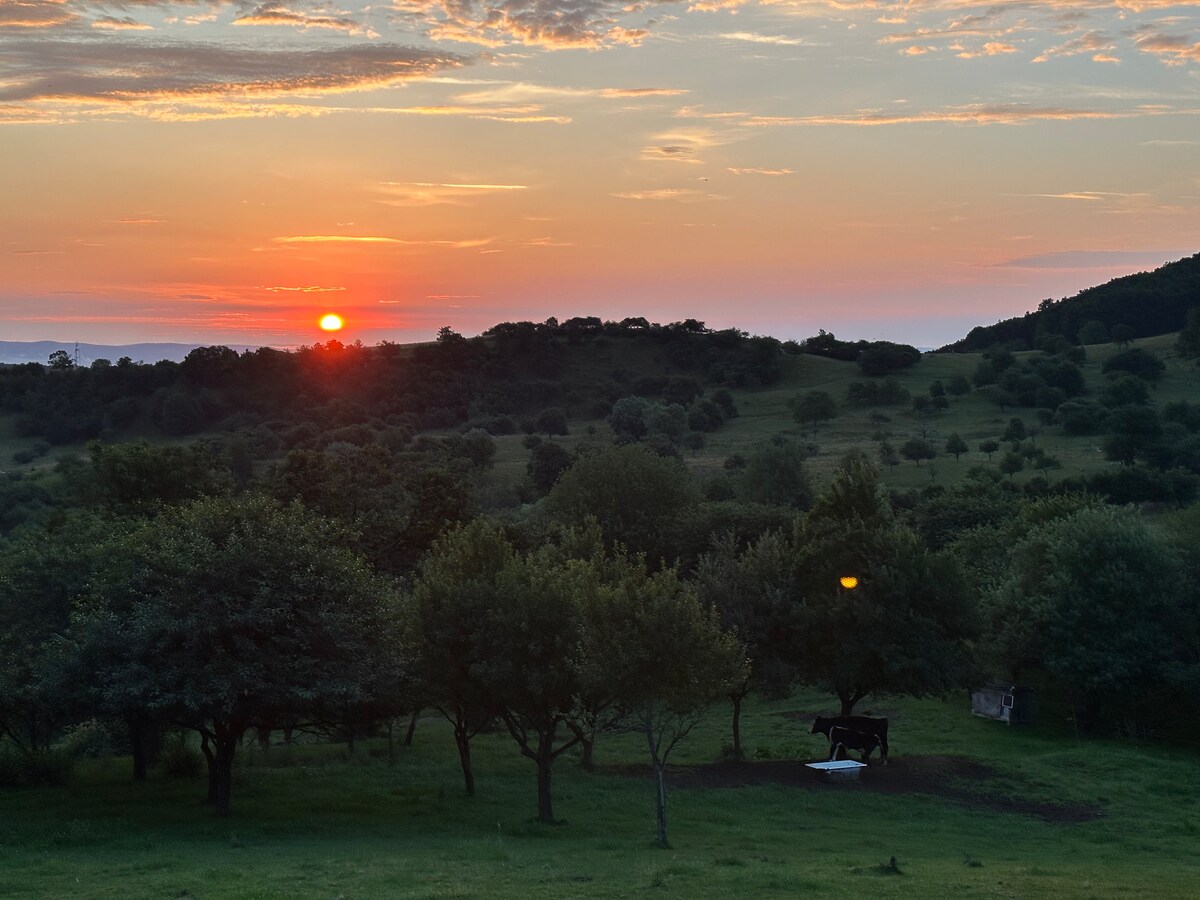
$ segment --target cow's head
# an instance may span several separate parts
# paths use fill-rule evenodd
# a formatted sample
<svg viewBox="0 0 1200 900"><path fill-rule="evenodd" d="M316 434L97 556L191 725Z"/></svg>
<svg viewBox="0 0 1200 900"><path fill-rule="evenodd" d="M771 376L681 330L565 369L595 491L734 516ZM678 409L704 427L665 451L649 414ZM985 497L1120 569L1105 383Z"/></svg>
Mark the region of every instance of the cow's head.
<svg viewBox="0 0 1200 900"><path fill-rule="evenodd" d="M829 719L822 717L815 717L810 733L815 734L820 733L827 734L829 729Z"/></svg>

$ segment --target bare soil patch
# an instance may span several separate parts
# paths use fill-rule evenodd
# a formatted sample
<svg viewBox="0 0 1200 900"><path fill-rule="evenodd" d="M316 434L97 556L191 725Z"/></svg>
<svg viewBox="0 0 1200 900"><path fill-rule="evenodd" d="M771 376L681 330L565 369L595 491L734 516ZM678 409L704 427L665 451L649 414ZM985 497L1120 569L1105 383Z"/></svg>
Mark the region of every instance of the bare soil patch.
<svg viewBox="0 0 1200 900"><path fill-rule="evenodd" d="M754 761L672 766L667 772L671 787L717 789L769 784L777 784L815 791L868 791L893 794L919 794L959 803L969 808L1023 815L1054 824L1078 824L1104 817L1104 809L1093 804L1044 801L1019 797L1020 782L975 759L953 755L893 756L886 767L875 764L862 771L859 782L827 783L816 771L806 768L805 761L785 760ZM610 766L602 770L628 777L650 777L650 768L641 766Z"/></svg>

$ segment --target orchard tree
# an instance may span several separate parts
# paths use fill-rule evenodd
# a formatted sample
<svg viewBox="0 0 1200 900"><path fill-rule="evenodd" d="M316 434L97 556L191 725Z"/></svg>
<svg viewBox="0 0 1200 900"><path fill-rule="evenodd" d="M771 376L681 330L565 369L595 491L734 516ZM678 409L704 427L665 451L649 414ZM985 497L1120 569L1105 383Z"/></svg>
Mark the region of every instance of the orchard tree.
<svg viewBox="0 0 1200 900"><path fill-rule="evenodd" d="M1000 442L995 439L987 439L979 443L978 449L986 454L989 462L991 461L992 455L1000 449Z"/></svg>
<svg viewBox="0 0 1200 900"><path fill-rule="evenodd" d="M968 452L969 449L966 443L957 432L949 434L945 442L945 452L953 455L957 463L961 454Z"/></svg>
<svg viewBox="0 0 1200 900"><path fill-rule="evenodd" d="M922 460L930 460L936 458L937 452L929 441L923 438L911 438L901 446L900 454L906 459L913 461L919 466Z"/></svg>
<svg viewBox="0 0 1200 900"><path fill-rule="evenodd" d="M671 755L705 715L710 706L747 677L748 666L742 646L735 636L722 629L715 609L699 602L692 587L679 579L677 571L669 569L651 575L642 560L623 560L624 572L593 611L585 615L580 663L584 681L599 682L626 712L629 726L644 737L655 776L657 843L668 848L666 792L666 771Z"/></svg>
<svg viewBox="0 0 1200 900"><path fill-rule="evenodd" d="M209 768L209 798L219 815L229 813L234 753L248 728L302 719L320 705L344 705L365 701L376 671L396 650L392 643L394 603L389 586L343 546L343 536L299 505L280 508L266 498L205 499L183 508L167 511L124 541L92 583L76 617L76 633L87 658L95 661L94 682L103 704L119 709L142 707L150 717L198 731Z"/></svg>
<svg viewBox="0 0 1200 900"><path fill-rule="evenodd" d="M799 606L800 627L796 661L806 681L824 686L839 697L842 715L849 715L862 697L883 693L919 696L945 693L968 682L974 673L973 643L978 631L976 611L962 570L952 557L930 552L915 533L893 521L889 507L881 495L876 470L861 458L848 459L807 517L796 539L797 550L795 595Z"/></svg>
<svg viewBox="0 0 1200 900"><path fill-rule="evenodd" d="M694 581L701 604L716 609L722 626L740 640L750 661L744 677L731 684L728 696L732 704L732 737L734 760L740 763L743 759L740 720L742 705L751 691L760 691L770 697L783 696L796 676L791 660L796 628L795 606L791 603L792 573L792 549L787 538L776 532L769 532L742 551L732 534L717 538L711 551L700 557Z"/></svg>
<svg viewBox="0 0 1200 900"><path fill-rule="evenodd" d="M408 641L413 649L421 701L439 712L452 726L467 796L475 796L475 784L470 741L496 714L495 692L487 673L496 653L488 620L491 610L501 602L496 580L516 557L516 552L500 529L479 518L445 533L434 544L423 563L413 589L407 617Z"/></svg>

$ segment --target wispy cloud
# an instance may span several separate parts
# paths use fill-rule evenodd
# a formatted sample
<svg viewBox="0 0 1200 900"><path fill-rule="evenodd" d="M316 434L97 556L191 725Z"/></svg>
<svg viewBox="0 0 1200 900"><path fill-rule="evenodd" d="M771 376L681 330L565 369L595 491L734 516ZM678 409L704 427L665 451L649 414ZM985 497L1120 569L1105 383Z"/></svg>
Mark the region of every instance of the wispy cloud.
<svg viewBox="0 0 1200 900"><path fill-rule="evenodd" d="M324 286L309 285L305 286L265 286L260 289L273 293L300 293L304 294L342 292L346 291L345 286Z"/></svg>
<svg viewBox="0 0 1200 900"><path fill-rule="evenodd" d="M415 206L428 206L441 204L464 205L468 200L494 194L504 194L527 190L527 186L518 184L457 183L408 182L385 182L378 186L386 197L386 202L392 205Z"/></svg>
<svg viewBox="0 0 1200 900"><path fill-rule="evenodd" d="M767 168L743 167L730 167L726 170L736 175L784 176L794 174L794 170L786 168L773 169Z"/></svg>
<svg viewBox="0 0 1200 900"><path fill-rule="evenodd" d="M272 242L278 244L329 244L372 245L421 246L444 246L453 248L466 249L492 244L493 238L487 238L456 240L443 240L431 239L411 240L382 236L316 235L291 235L272 238Z"/></svg>
<svg viewBox="0 0 1200 900"><path fill-rule="evenodd" d="M616 198L640 201L670 201L693 202L715 199L719 199L714 195L692 189L668 188L621 192L612 194Z"/></svg>
<svg viewBox="0 0 1200 900"><path fill-rule="evenodd" d="M344 16L317 15L292 9L282 0L266 0L268 1L233 20L233 25L238 26L264 25L271 26L292 26L304 29L323 29L343 32L347 34L374 37L378 36L374 30L351 18Z"/></svg>

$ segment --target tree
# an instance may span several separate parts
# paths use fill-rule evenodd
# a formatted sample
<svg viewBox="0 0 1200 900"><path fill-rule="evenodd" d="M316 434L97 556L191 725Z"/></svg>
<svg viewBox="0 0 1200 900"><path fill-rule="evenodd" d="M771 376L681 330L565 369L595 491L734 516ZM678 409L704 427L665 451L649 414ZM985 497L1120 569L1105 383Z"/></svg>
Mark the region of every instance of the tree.
<svg viewBox="0 0 1200 900"><path fill-rule="evenodd" d="M734 761L743 761L740 716L743 702L752 690L760 690L770 696L779 696L789 688L795 676L791 658L794 643L795 609L790 600L792 572L792 550L788 541L777 532L769 532L741 551L732 533L715 538L713 549L700 557L694 579L699 600L704 608L716 608L722 626L741 641L750 662L745 677L731 684L728 696L732 704L732 741Z"/></svg>
<svg viewBox="0 0 1200 900"><path fill-rule="evenodd" d="M866 375L887 375L915 365L921 358L920 351L909 345L883 341L869 343L858 356L856 362Z"/></svg>
<svg viewBox="0 0 1200 900"><path fill-rule="evenodd" d="M789 404L792 408L794 420L799 424L810 423L815 430L818 423L835 417L837 413L837 407L833 399L827 392L814 390L792 399Z"/></svg>
<svg viewBox="0 0 1200 900"><path fill-rule="evenodd" d="M1107 359L1101 368L1104 374L1119 373L1127 373L1138 377L1152 384L1157 383L1165 373L1166 369L1165 363L1151 352L1140 348L1133 348L1117 354Z"/></svg>
<svg viewBox="0 0 1200 900"><path fill-rule="evenodd" d="M979 443L978 449L986 454L990 463L992 454L999 450L1001 444L995 439L987 439Z"/></svg>
<svg viewBox="0 0 1200 900"><path fill-rule="evenodd" d="M952 376L947 385L947 391L954 397L961 397L971 392L971 386L969 381L962 373Z"/></svg>
<svg viewBox="0 0 1200 900"><path fill-rule="evenodd" d="M544 547L526 557L512 556L496 576L495 587L499 601L486 612L479 624L486 630L492 656L484 671L498 711L522 755L534 762L537 768L538 820L553 824L554 820L551 786L552 763L580 741L579 730L572 728L573 736L560 742L560 728L569 727L583 688L576 659L582 634L578 598L590 588L593 571L583 562L565 559L557 547Z"/></svg>
<svg viewBox="0 0 1200 900"><path fill-rule="evenodd" d="M947 438L945 444L945 452L951 454L955 457L957 463L961 454L968 452L969 448L965 441L956 432L950 434Z"/></svg>
<svg viewBox="0 0 1200 900"><path fill-rule="evenodd" d="M1001 459L998 465L1000 471L1004 474L1008 475L1010 479L1018 472L1022 471L1025 466L1025 461L1019 452L1007 452Z"/></svg>
<svg viewBox="0 0 1200 900"><path fill-rule="evenodd" d="M467 795L474 796L475 786L470 740L495 715L497 700L487 672L496 653L488 628L488 615L500 601L496 584L501 572L512 563L516 552L500 530L479 518L444 534L433 545L414 586L407 623L423 702L436 709L452 726Z"/></svg>
<svg viewBox="0 0 1200 900"><path fill-rule="evenodd" d="M1104 323L1098 320L1093 319L1087 321L1079 328L1078 337L1080 344L1087 345L1103 344L1109 342L1109 335L1108 330Z"/></svg>
<svg viewBox="0 0 1200 900"><path fill-rule="evenodd" d="M881 441L879 448L879 452L880 462L891 469L900 464L900 456L892 445L886 441Z"/></svg>
<svg viewBox="0 0 1200 900"><path fill-rule="evenodd" d="M563 409L556 407L544 409L536 418L536 427L537 431L545 434L552 439L554 435L565 435L569 434L567 415Z"/></svg>
<svg viewBox="0 0 1200 900"><path fill-rule="evenodd" d="M1145 702L1160 692L1165 668L1178 655L1182 581L1178 561L1132 510L1108 508L1085 509L1038 526L1013 548L1006 576L989 598L988 609L1000 656L1013 677L1019 677L1030 665L1043 666L1067 691L1077 718L1086 727L1098 724L1103 713L1133 717Z"/></svg>
<svg viewBox="0 0 1200 900"><path fill-rule="evenodd" d="M979 629L970 591L956 560L930 552L912 531L895 523L880 490L874 468L857 458L844 465L805 520L797 538L796 587L800 619L797 664L806 680L826 687L839 697L842 715L848 715L863 697L876 693L922 695L943 693L966 682L973 671L972 642ZM839 578L853 575L859 580L853 589L839 588Z"/></svg>
<svg viewBox="0 0 1200 900"><path fill-rule="evenodd" d="M388 586L342 545L336 530L298 506L279 508L266 498L206 498L184 508L169 510L131 536L95 578L78 614L76 633L85 657L95 661L94 681L104 706L117 709L143 708L149 716L198 731L209 766L209 798L219 815L229 812L233 760L239 742L250 726L271 726L311 714L319 704L339 705L365 700L383 658L396 652L390 643L392 599Z"/></svg>
<svg viewBox="0 0 1200 900"><path fill-rule="evenodd" d="M543 493L551 490L561 474L571 466L573 460L571 454L558 443L540 442L531 448L530 460L527 464L526 471L536 488Z"/></svg>
<svg viewBox="0 0 1200 900"><path fill-rule="evenodd" d="M66 350L59 349L50 354L48 360L49 369L63 371L75 368L75 364L74 360Z"/></svg>
<svg viewBox="0 0 1200 900"><path fill-rule="evenodd" d="M1200 356L1200 305L1188 310L1185 325L1180 333L1176 346L1177 353L1184 358L1192 358Z"/></svg>
<svg viewBox="0 0 1200 900"><path fill-rule="evenodd" d="M669 569L651 575L640 561L624 560L625 574L586 623L582 645L583 680L601 683L627 712L630 726L644 737L655 775L657 842L667 848L666 770L672 753L704 716L708 708L746 675L747 665L742 648L735 637L722 629L713 609L698 602L694 590Z"/></svg>
<svg viewBox="0 0 1200 900"><path fill-rule="evenodd" d="M644 399L634 396L618 399L614 404L608 417L608 422L614 434L619 438L625 438L631 440L639 440L646 435L648 428L644 418L648 404Z"/></svg>
<svg viewBox="0 0 1200 900"><path fill-rule="evenodd" d="M781 440L772 440L760 446L748 457L739 482L743 498L751 502L795 507L804 509L811 505L813 493L805 461L808 455L806 449L795 441Z"/></svg>
<svg viewBox="0 0 1200 900"><path fill-rule="evenodd" d="M944 383L939 379L931 383L929 390L929 395L934 398L939 397L944 397L947 393L947 389Z"/></svg>
<svg viewBox="0 0 1200 900"><path fill-rule="evenodd" d="M934 459L937 455L936 451L930 442L923 438L911 438L903 444L900 451L904 458L915 462L919 467L922 460Z"/></svg>
<svg viewBox="0 0 1200 900"><path fill-rule="evenodd" d="M589 516L594 517L607 540L620 540L635 552L645 552L655 560L673 558L678 550L674 539L686 510L697 501L697 492L685 468L677 461L659 456L640 446L609 447L581 456L558 480L546 499L546 510L553 520L569 525L581 525Z"/></svg>
<svg viewBox="0 0 1200 900"><path fill-rule="evenodd" d="M1025 439L1027 435L1026 427L1022 419L1016 418L1011 418L1001 438L1006 441L1014 441L1018 442Z"/></svg>
<svg viewBox="0 0 1200 900"><path fill-rule="evenodd" d="M1111 329L1111 333L1112 341L1121 349L1128 347L1130 343L1134 340L1136 333L1132 327L1126 324L1114 324Z"/></svg>

